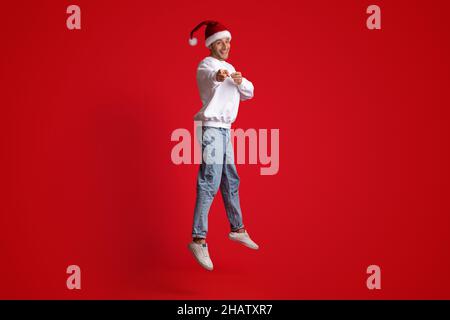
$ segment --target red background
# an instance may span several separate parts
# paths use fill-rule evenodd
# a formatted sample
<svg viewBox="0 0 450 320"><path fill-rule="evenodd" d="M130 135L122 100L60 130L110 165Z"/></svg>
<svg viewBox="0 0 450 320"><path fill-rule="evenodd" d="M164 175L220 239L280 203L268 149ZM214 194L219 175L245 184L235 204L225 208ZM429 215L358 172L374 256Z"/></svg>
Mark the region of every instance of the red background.
<svg viewBox="0 0 450 320"><path fill-rule="evenodd" d="M0 25L1 45L1 132L0 299L92 299L96 298L127 299L405 299L450 298L449 215L449 48L448 1L194 1L41 1L2 2ZM203 19L216 19L228 26L233 35L230 62L255 84L255 99L242 104L234 128L280 129L280 171L275 176L260 176L260 165L237 165L241 180L241 201L246 227L262 249L254 252L227 240L228 225L220 193L215 199L210 214L209 246L215 269L211 273L198 267L188 250L194 208L197 165L174 165L171 161L171 132L179 127L193 131L192 117L201 107L195 80L196 64L209 53L203 45L203 34L197 47L188 46L189 31ZM66 28L66 7L71 4L80 5L82 30L71 31ZM381 6L382 30L366 29L366 8L373 3ZM66 267L72 264L81 266L82 290L66 289ZM381 267L382 290L366 289L366 268L373 263Z"/></svg>

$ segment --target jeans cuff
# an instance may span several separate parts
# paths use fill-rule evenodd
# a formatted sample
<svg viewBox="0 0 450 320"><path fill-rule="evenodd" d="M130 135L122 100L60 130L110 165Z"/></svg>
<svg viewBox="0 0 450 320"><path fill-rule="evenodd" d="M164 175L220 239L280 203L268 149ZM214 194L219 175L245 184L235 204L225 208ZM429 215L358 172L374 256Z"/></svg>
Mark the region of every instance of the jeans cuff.
<svg viewBox="0 0 450 320"><path fill-rule="evenodd" d="M206 235L204 235L192 234L192 238L206 239Z"/></svg>
<svg viewBox="0 0 450 320"><path fill-rule="evenodd" d="M240 227L234 228L231 226L229 227L231 227L231 231L234 232L240 229L243 229L244 227L243 223Z"/></svg>

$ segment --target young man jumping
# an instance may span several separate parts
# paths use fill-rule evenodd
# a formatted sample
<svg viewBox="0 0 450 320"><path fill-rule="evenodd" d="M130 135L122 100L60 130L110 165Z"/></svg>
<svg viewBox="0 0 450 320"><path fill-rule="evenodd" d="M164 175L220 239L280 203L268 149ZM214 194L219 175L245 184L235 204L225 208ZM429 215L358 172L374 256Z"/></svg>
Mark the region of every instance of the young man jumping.
<svg viewBox="0 0 450 320"><path fill-rule="evenodd" d="M254 85L245 78L231 64L227 63L231 45L231 33L221 24L215 21L203 21L192 30L189 41L190 45L196 45L197 39L192 36L199 28L205 25L205 45L210 51L210 55L202 60L198 66L197 73L197 82L203 106L193 119L202 123L199 133L202 153L202 159L197 178L197 191L192 232L193 241L188 246L199 264L208 270L213 270L213 264L210 258L206 238L208 227L208 215L210 207L217 192L220 188L231 230L229 238L252 249L259 249L258 245L252 240L244 227L238 192L240 181L234 162L234 154L230 133L231 125L236 119L238 112L239 102L253 98Z"/></svg>

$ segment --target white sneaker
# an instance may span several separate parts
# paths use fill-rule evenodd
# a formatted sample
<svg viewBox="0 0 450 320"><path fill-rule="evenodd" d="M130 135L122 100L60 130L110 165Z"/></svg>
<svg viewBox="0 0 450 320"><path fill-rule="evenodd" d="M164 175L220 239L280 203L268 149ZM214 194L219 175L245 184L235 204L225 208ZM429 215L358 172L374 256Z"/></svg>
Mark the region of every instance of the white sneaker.
<svg viewBox="0 0 450 320"><path fill-rule="evenodd" d="M193 242L191 242L188 246L189 249L193 254L199 264L203 267L208 270L213 270L213 264L210 258L207 244L200 244Z"/></svg>
<svg viewBox="0 0 450 320"><path fill-rule="evenodd" d="M252 240L246 230L244 233L232 232L229 233L229 238L234 241L238 242L248 247L249 248L256 250L259 249L259 246Z"/></svg>

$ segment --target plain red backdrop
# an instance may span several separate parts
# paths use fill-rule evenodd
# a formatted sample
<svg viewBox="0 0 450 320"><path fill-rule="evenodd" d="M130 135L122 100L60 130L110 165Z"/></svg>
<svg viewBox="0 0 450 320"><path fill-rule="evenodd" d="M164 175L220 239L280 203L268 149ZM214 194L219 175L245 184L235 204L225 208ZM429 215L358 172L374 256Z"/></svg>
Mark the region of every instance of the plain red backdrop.
<svg viewBox="0 0 450 320"><path fill-rule="evenodd" d="M1 55L1 109L0 284L0 299L407 299L450 298L449 133L450 35L448 1L202 1L9 1L2 4L0 23ZM230 62L255 84L255 99L242 103L234 128L280 129L280 171L275 176L260 176L260 165L237 165L241 180L240 192L245 225L262 250L254 252L227 240L228 224L219 193L210 212L209 246L216 269L210 273L197 266L186 246L190 239L198 165L174 165L171 161L171 132L179 127L193 131L193 116L201 107L195 80L196 65L208 53L200 33L198 47L188 46L189 31L204 18L222 21L233 33ZM366 286L366 268L373 263L382 267L382 290L369 291ZM366 8L373 3L382 7L382 31L366 29ZM81 6L82 30L71 31L66 28L66 9L71 3ZM81 267L82 290L66 289L66 268L73 263Z"/></svg>

